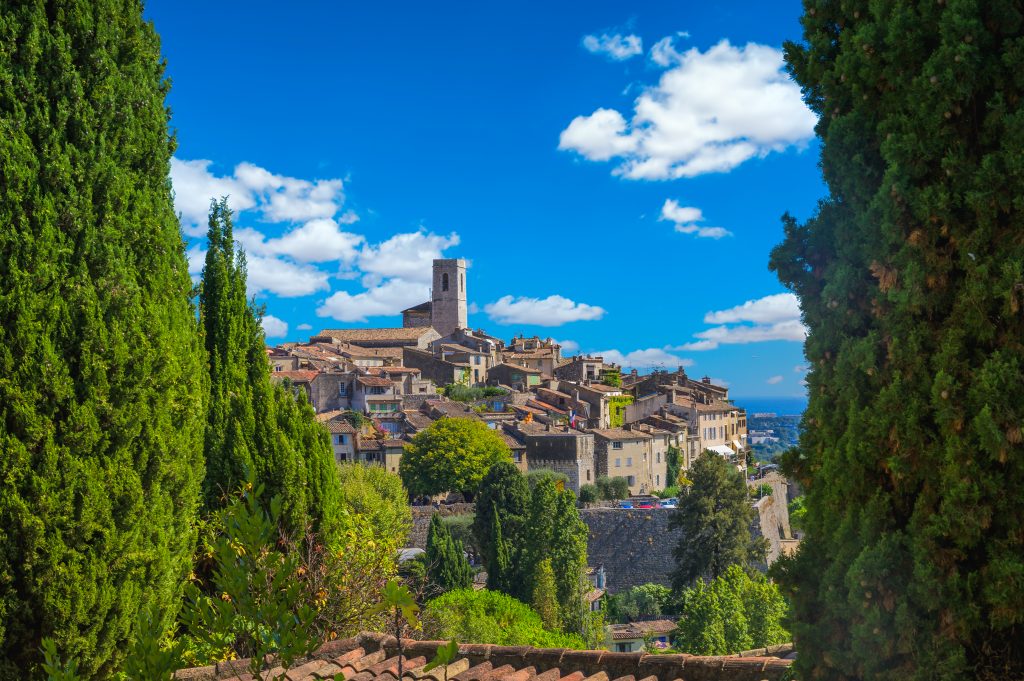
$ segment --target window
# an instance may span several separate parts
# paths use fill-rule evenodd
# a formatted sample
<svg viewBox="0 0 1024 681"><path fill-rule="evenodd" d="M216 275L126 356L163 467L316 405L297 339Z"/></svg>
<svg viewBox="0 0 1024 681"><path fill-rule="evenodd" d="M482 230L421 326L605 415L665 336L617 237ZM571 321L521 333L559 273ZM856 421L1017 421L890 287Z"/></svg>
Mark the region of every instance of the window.
<svg viewBox="0 0 1024 681"><path fill-rule="evenodd" d="M626 465L629 466L633 466L632 457L627 457L626 461Z"/></svg>
<svg viewBox="0 0 1024 681"><path fill-rule="evenodd" d="M586 478L588 482L591 480L591 473L590 469L587 469L586 474Z"/></svg>
<svg viewBox="0 0 1024 681"><path fill-rule="evenodd" d="M660 463L661 461L661 453L659 452L657 453L656 454L656 463Z"/></svg>
<svg viewBox="0 0 1024 681"><path fill-rule="evenodd" d="M630 487L635 486L636 482L635 476L627 476L627 482Z"/></svg>
<svg viewBox="0 0 1024 681"><path fill-rule="evenodd" d="M378 386L374 386L370 388L370 394L375 395L380 395L384 394L386 389L382 387Z"/></svg>
<svg viewBox="0 0 1024 681"><path fill-rule="evenodd" d="M617 450L621 450L623 445L622 446L622 442L617 441L612 443L612 448Z"/></svg>
<svg viewBox="0 0 1024 681"><path fill-rule="evenodd" d="M426 393L426 388L425 386L421 386L419 389L419 393Z"/></svg>
<svg viewBox="0 0 1024 681"><path fill-rule="evenodd" d="M447 273L443 273L442 278L442 291L449 291L449 277Z"/></svg>
<svg viewBox="0 0 1024 681"><path fill-rule="evenodd" d="M464 278L464 274L460 274L460 292L464 292L465 291Z"/></svg>
<svg viewBox="0 0 1024 681"><path fill-rule="evenodd" d="M660 487L660 475L656 475L656 486L659 487Z"/></svg>
<svg viewBox="0 0 1024 681"><path fill-rule="evenodd" d="M474 358L474 364L479 365L481 362L481 356L477 355L475 355Z"/></svg>
<svg viewBox="0 0 1024 681"><path fill-rule="evenodd" d="M342 396L346 396L348 392L346 383L343 382L339 384L339 395Z"/></svg>
<svg viewBox="0 0 1024 681"><path fill-rule="evenodd" d="M615 467L621 467L621 460L620 458L616 458L615 461Z"/></svg>

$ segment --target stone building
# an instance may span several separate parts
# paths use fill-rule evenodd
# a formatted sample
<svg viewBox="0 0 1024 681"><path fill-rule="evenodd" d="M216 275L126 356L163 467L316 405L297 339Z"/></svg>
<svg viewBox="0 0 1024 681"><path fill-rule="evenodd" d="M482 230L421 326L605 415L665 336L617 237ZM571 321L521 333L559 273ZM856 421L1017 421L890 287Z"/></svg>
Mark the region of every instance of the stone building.
<svg viewBox="0 0 1024 681"><path fill-rule="evenodd" d="M578 494L581 485L594 483L596 477L594 466L594 435L581 432L560 424L545 424L516 422L503 425L505 432L525 445L525 453L528 470L548 469L565 474L568 478L568 487Z"/></svg>
<svg viewBox="0 0 1024 681"><path fill-rule="evenodd" d="M463 259L434 259L433 264L433 283L431 291L431 300L406 309L402 311L404 328L418 328L429 327L435 329L441 337L450 335L459 330L468 328L468 313L466 281L467 262Z"/></svg>
<svg viewBox="0 0 1024 681"><path fill-rule="evenodd" d="M617 428L592 430L595 441L594 457L598 476L605 476L611 478L620 477L626 479L631 495L644 494L664 487L663 484L655 486L656 473L653 464L653 436L647 432ZM665 458L662 454L659 470L661 484L665 479Z"/></svg>

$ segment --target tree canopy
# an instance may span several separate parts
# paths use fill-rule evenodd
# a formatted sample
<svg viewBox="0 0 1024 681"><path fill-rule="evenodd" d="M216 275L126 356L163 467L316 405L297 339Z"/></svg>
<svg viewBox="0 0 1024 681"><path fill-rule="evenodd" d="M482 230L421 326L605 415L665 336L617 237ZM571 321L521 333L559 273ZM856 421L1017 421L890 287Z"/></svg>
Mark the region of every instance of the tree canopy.
<svg viewBox="0 0 1024 681"><path fill-rule="evenodd" d="M164 628L173 621L194 545L198 492L202 474L202 423L205 405L202 351L190 297L192 288L168 180L174 141L168 130L167 89L158 37L135 0L69 0L57 6L41 2L0 3L0 353L0 637L0 678L24 678L36 674L41 637L50 637L65 654L78 658L83 678L107 677L125 654L140 610L153 611Z"/></svg>
<svg viewBox="0 0 1024 681"><path fill-rule="evenodd" d="M460 492L470 498L475 495L484 476L493 464L511 460L511 453L506 443L492 430L480 421L462 418L441 418L413 437L412 442L406 446L399 467L399 472L406 487L412 495L432 495L445 492Z"/></svg>
<svg viewBox="0 0 1024 681"><path fill-rule="evenodd" d="M461 542L453 538L448 528L442 521L440 514L435 513L431 518L428 533L425 555L426 568L430 591L437 595L456 589L465 589L472 586L472 569L463 553L463 547Z"/></svg>
<svg viewBox="0 0 1024 681"><path fill-rule="evenodd" d="M809 402L799 448L783 459L785 470L806 489L805 540L780 578L792 598L801 677L909 679L1024 676L1024 494L1024 313L1022 107L1024 12L1019 2L980 0L921 2L903 0L883 3L805 2L802 43L786 44L786 60L810 107L819 115L820 165L829 193L806 223L784 218L785 240L773 253L771 267L799 297L805 323Z"/></svg>
<svg viewBox="0 0 1024 681"><path fill-rule="evenodd" d="M670 520L670 529L681 529L680 540L675 552L677 566L673 576L673 584L678 588L684 588L699 578L711 580L722 574L731 565L750 566L754 561L763 560L763 547L752 538L750 530L755 512L750 503L743 475L720 455L706 451L692 465L688 473L693 484L684 488L679 500L679 506Z"/></svg>

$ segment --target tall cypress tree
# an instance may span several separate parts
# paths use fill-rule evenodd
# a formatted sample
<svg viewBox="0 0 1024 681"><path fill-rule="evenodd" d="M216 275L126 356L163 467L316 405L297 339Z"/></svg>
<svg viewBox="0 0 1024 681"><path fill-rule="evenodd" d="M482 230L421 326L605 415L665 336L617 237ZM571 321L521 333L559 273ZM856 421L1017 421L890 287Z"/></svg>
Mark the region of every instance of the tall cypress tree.
<svg viewBox="0 0 1024 681"><path fill-rule="evenodd" d="M252 474L264 488L264 498L283 497L282 520L293 534L301 534L307 527L326 535L336 530L339 519L339 482L327 431L317 423L304 395L298 396L286 387L272 384L258 312L251 307L246 297L246 264L244 253L235 250L232 212L224 199L212 202L209 221L208 246L200 296L200 315L208 357L210 393L205 442L207 474L204 483L204 497L207 508L219 508L226 495Z"/></svg>
<svg viewBox="0 0 1024 681"><path fill-rule="evenodd" d="M870 2L805 1L803 45L787 45L789 67L820 119L821 165L830 193L806 224L785 220L786 240L772 255L781 280L798 293L809 331L805 351L812 366L801 446L784 463L806 489L806 539L782 576L792 601L799 668L807 678L920 679L1024 677L1024 443L1024 202L1022 74L1024 70L1024 7L1011 0L961 0Z"/></svg>
<svg viewBox="0 0 1024 681"><path fill-rule="evenodd" d="M202 416L205 396L202 350L189 297L191 286L167 176L174 142L168 133L167 89L157 36L134 0L70 0L60 3L25 0L0 4L0 482L0 678L31 677L42 636L53 637L64 654L78 659L85 678L107 677L125 650L140 608L150 608L168 624L176 613L180 586L189 570L202 465Z"/></svg>
<svg viewBox="0 0 1024 681"><path fill-rule="evenodd" d="M425 557L428 577L434 592L431 597L453 590L469 588L472 584L472 570L464 554L462 542L455 539L448 528L441 519L441 515L436 513L432 516L428 532Z"/></svg>

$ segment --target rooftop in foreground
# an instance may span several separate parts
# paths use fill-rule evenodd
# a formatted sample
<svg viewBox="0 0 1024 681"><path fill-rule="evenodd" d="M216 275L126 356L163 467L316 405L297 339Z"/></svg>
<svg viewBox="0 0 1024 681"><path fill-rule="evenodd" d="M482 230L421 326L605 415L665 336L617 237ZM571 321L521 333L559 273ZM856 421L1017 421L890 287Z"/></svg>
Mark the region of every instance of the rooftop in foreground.
<svg viewBox="0 0 1024 681"><path fill-rule="evenodd" d="M453 681L781 681L792 662L792 646L788 644L728 656L656 655L641 653L616 653L599 650L540 649L527 646L516 647L481 644L463 644L455 661L447 666L447 679ZM396 641L393 637L364 632L357 637L329 642L307 659L286 670L280 667L270 670L271 679L283 675L290 681L313 681L317 679L331 679L340 673L348 681L398 681L398 661ZM445 667L439 667L426 673L423 669L445 642L406 640L403 658L403 678L425 681L445 681ZM248 660L235 660L211 666L177 671L175 678L189 681L252 680L247 671Z"/></svg>

